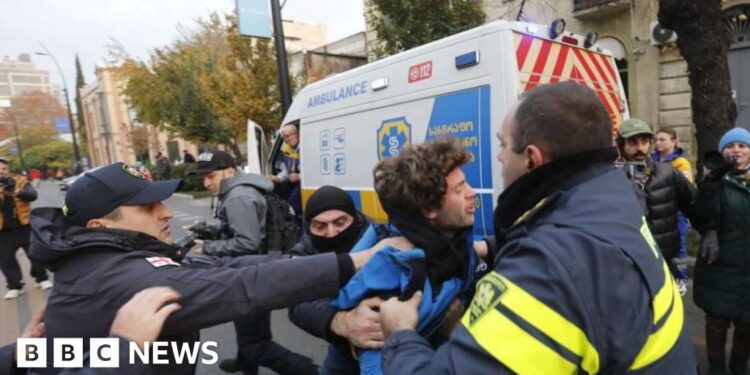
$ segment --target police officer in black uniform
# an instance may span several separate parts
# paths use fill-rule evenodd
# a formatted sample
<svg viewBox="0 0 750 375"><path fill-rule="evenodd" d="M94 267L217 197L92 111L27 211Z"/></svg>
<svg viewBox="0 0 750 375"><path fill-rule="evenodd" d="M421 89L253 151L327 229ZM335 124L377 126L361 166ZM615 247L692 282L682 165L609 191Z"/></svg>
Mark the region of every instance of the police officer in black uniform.
<svg viewBox="0 0 750 375"><path fill-rule="evenodd" d="M159 341L193 342L198 340L198 330L251 314L288 307L303 302L333 296L368 259L377 250L377 246L363 254L325 254L295 259L274 259L282 256L246 256L230 258L215 258L207 256L182 257L184 250L172 244L169 222L173 214L162 202L174 193L180 185L180 180L146 181L132 166L116 163L84 175L72 185L66 195L63 208L39 208L32 211L31 255L56 272L55 285L49 297L45 322L48 340L58 337L83 337L84 351L88 351L88 339L92 337L107 337L117 310L140 290L155 286L169 286L181 295L181 309L170 316L165 323ZM188 363L179 364L171 357L168 365L152 366L160 374L193 374L196 366ZM41 373L57 373L63 369L51 368L52 351L48 351L48 369L39 369Z"/></svg>

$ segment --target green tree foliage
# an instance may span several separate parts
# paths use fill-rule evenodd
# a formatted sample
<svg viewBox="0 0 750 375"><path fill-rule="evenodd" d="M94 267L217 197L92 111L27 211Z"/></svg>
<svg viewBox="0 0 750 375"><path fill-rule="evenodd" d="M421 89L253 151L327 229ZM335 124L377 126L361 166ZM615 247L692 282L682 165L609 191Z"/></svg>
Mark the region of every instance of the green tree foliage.
<svg viewBox="0 0 750 375"><path fill-rule="evenodd" d="M130 104L135 110L140 120L177 134L186 139L206 143L231 143L232 137L227 128L221 125L221 121L209 106L201 90L199 79L202 70L207 68L207 63L203 58L203 53L194 48L184 48L167 47L153 50L151 65L127 57L118 70L119 76L125 80L124 92Z"/></svg>
<svg viewBox="0 0 750 375"><path fill-rule="evenodd" d="M24 126L19 128L21 143L24 153L30 148L41 145L60 140L59 135L55 127L50 125L30 125L28 126ZM72 146L68 146L72 149Z"/></svg>
<svg viewBox="0 0 750 375"><path fill-rule="evenodd" d="M241 38L234 17L230 16L223 18L215 14L204 20L199 20L196 31L182 31L182 38L171 45L154 49L149 62L138 61L129 56L121 46L110 47L110 51L116 62L119 77L124 83L124 93L141 121L165 129L190 141L223 144L231 149L238 160L242 159L239 143L246 139L246 121L251 118L269 132L279 127L281 117L278 90L276 83L276 66L273 51L268 41Z"/></svg>
<svg viewBox="0 0 750 375"><path fill-rule="evenodd" d="M27 170L34 169L38 169L44 171L48 169L69 168L72 163L73 156L71 143L60 140L57 140L47 143L34 146L24 150L24 160ZM12 160L12 166L21 166L17 156L16 155Z"/></svg>
<svg viewBox="0 0 750 375"><path fill-rule="evenodd" d="M369 24L377 33L377 44L373 51L377 57L383 57L416 47L447 36L481 25L485 20L485 15L476 0L368 0L371 5L368 9L367 19Z"/></svg>
<svg viewBox="0 0 750 375"><path fill-rule="evenodd" d="M269 133L278 128L281 118L277 80L277 69L273 47L269 41L243 37L239 35L237 23L233 16L227 16L226 21L226 34L229 50L216 64L213 68L201 76L201 83L211 107L238 132L245 133L247 120L251 119L262 126Z"/></svg>

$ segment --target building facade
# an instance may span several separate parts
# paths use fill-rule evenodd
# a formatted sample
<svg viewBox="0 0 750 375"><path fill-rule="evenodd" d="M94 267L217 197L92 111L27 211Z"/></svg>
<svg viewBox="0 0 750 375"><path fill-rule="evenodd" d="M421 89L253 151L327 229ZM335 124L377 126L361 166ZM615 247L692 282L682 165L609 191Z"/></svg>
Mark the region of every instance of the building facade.
<svg viewBox="0 0 750 375"><path fill-rule="evenodd" d="M326 31L324 26L302 22L289 20L283 20L283 25L285 41L285 47L289 53L295 53L300 51L314 49L327 43Z"/></svg>
<svg viewBox="0 0 750 375"><path fill-rule="evenodd" d="M345 71L367 63L367 48L365 32L360 32L334 42L312 49L307 49L291 54L289 58L289 70L291 76L303 79L305 83L311 83L319 80L329 75Z"/></svg>
<svg viewBox="0 0 750 375"><path fill-rule="evenodd" d="M113 69L97 67L96 72L96 82L82 89L81 94L86 129L88 137L88 149L91 167L99 166L121 161L132 165L137 161L149 161L154 164L157 151L167 155L173 162L181 159L182 151L186 149L196 156L199 148L180 138L171 136L165 131L160 131L156 127L136 121L135 114L128 106L120 84L116 78Z"/></svg>
<svg viewBox="0 0 750 375"><path fill-rule="evenodd" d="M29 54L20 54L16 60L6 56L0 61L0 99L9 99L14 96L27 92L34 91L40 91L54 96L61 99L61 103L63 103L60 86L50 84L49 71L37 69Z"/></svg>

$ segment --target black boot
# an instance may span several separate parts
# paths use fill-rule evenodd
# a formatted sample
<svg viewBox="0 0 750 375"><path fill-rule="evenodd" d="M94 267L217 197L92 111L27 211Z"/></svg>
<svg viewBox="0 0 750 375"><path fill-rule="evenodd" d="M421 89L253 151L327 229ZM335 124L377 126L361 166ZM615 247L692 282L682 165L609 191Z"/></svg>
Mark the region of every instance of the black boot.
<svg viewBox="0 0 750 375"><path fill-rule="evenodd" d="M729 364L730 370L733 375L747 375L748 371L748 359L750 355L750 325L739 323L735 321L735 328L733 338L733 346Z"/></svg>
<svg viewBox="0 0 750 375"><path fill-rule="evenodd" d="M230 373L242 372L243 375L257 375L258 371L258 365L246 365L238 363L237 358L232 358L230 359L226 359L221 361L219 365L220 369L225 372Z"/></svg>
<svg viewBox="0 0 750 375"><path fill-rule="evenodd" d="M712 317L707 315L705 331L707 352L709 364L709 375L723 375L728 374L726 367L726 356L725 349L727 332L729 325L729 319Z"/></svg>
<svg viewBox="0 0 750 375"><path fill-rule="evenodd" d="M279 358L270 363L265 365L267 367L281 375L317 375L319 372L319 367L313 363L311 359L291 352L293 358Z"/></svg>

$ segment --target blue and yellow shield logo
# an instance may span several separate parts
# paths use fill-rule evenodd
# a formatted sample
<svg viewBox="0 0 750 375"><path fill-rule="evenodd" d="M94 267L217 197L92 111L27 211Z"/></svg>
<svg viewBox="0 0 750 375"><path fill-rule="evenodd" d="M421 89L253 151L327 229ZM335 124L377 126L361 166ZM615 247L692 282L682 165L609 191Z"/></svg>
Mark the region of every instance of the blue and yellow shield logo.
<svg viewBox="0 0 750 375"><path fill-rule="evenodd" d="M378 153L378 160L397 156L404 146L411 143L411 124L407 122L405 117L400 117L383 121L381 126L377 131Z"/></svg>

